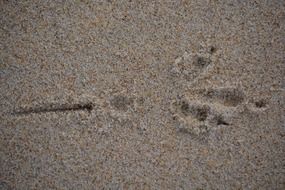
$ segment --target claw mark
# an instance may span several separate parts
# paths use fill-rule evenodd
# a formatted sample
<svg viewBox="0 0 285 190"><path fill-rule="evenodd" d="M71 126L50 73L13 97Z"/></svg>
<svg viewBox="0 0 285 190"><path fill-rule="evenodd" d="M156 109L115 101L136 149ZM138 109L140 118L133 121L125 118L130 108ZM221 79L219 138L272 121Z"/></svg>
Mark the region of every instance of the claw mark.
<svg viewBox="0 0 285 190"><path fill-rule="evenodd" d="M54 104L37 107L24 109L18 110L13 113L15 115L26 115L36 113L34 114L39 114L53 112L62 112L75 111L79 111L81 110L90 112L93 110L93 106L92 103L87 103L85 104L70 104L72 105L64 104Z"/></svg>
<svg viewBox="0 0 285 190"><path fill-rule="evenodd" d="M216 121L218 126L219 125L231 125L227 122L226 122L222 116L217 116Z"/></svg>

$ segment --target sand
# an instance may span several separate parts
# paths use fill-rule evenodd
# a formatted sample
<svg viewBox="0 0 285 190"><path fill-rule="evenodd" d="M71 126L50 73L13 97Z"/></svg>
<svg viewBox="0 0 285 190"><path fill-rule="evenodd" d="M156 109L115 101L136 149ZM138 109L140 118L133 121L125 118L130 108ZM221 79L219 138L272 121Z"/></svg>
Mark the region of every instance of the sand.
<svg viewBox="0 0 285 190"><path fill-rule="evenodd" d="M0 0L0 160L0 189L28 190L35 189L84 189L285 189L285 110L285 2L281 0L242 1L238 0L205 0L189 1L185 0L95 1L84 0L56 1L10 1Z"/></svg>

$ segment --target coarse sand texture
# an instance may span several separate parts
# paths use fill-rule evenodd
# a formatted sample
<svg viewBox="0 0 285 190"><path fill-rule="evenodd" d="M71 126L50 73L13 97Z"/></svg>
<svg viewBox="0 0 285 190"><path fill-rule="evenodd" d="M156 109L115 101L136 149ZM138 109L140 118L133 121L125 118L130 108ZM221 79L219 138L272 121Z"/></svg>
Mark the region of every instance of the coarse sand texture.
<svg viewBox="0 0 285 190"><path fill-rule="evenodd" d="M285 0L73 0L0 0L0 190L80 190L152 189L171 190L232 189L285 190Z"/></svg>

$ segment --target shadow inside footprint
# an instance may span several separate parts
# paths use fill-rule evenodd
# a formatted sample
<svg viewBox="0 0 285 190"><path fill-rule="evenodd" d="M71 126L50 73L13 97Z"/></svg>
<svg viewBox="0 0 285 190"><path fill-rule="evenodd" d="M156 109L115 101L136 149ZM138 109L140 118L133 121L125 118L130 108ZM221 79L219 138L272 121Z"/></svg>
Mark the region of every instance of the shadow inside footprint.
<svg viewBox="0 0 285 190"><path fill-rule="evenodd" d="M204 71L206 71L208 66L212 63L211 54L193 54L191 53L189 54L185 52L183 56L175 59L175 63L173 65L170 70L171 76L184 78L185 80L192 83L195 79L199 77Z"/></svg>
<svg viewBox="0 0 285 190"><path fill-rule="evenodd" d="M207 66L211 63L211 60L210 59L205 57L197 56L195 59L194 64L195 66L201 69Z"/></svg>
<svg viewBox="0 0 285 190"><path fill-rule="evenodd" d="M187 116L191 113L190 110L189 104L185 101L182 101L181 104L180 109L182 113L186 116Z"/></svg>
<svg viewBox="0 0 285 190"><path fill-rule="evenodd" d="M209 106L203 105L204 106L197 107L192 109L192 113L194 117L200 121L205 121L207 119L210 108Z"/></svg>
<svg viewBox="0 0 285 190"><path fill-rule="evenodd" d="M184 116L188 116L190 115L200 121L205 121L207 119L209 111L210 111L210 107L206 105L197 105L189 104L188 102L184 101L182 101L180 106L180 110L181 112Z"/></svg>
<svg viewBox="0 0 285 190"><path fill-rule="evenodd" d="M210 51L211 54L213 54L217 52L217 48L213 46L211 46Z"/></svg>
<svg viewBox="0 0 285 190"><path fill-rule="evenodd" d="M208 99L212 99L217 101L225 105L225 106L234 107L238 106L240 104L244 101L245 97L244 93L240 90L235 88L223 88L219 89L211 89L209 90L205 93L205 97Z"/></svg>
<svg viewBox="0 0 285 190"><path fill-rule="evenodd" d="M7 184L9 183L3 182L5 181L0 181L0 189L3 190L11 190L12 188Z"/></svg>
<svg viewBox="0 0 285 190"><path fill-rule="evenodd" d="M178 132L181 134L189 135L193 140L204 141L206 142L207 140L208 135L209 137L209 129L207 125L199 125L199 126L191 128L179 128Z"/></svg>
<svg viewBox="0 0 285 190"><path fill-rule="evenodd" d="M211 64L211 59L206 57L200 56L195 56L191 65L191 67L186 69L188 71L184 74L184 78L188 81L192 81L191 82L201 75L206 68Z"/></svg>
<svg viewBox="0 0 285 190"><path fill-rule="evenodd" d="M112 106L116 109L122 111L127 111L129 106L131 106L133 103L133 99L120 95L116 95L118 96L114 96L111 100L110 102L111 106Z"/></svg>
<svg viewBox="0 0 285 190"><path fill-rule="evenodd" d="M260 99L262 100L259 100L254 103L256 108L263 108L267 107L268 102L264 99Z"/></svg>

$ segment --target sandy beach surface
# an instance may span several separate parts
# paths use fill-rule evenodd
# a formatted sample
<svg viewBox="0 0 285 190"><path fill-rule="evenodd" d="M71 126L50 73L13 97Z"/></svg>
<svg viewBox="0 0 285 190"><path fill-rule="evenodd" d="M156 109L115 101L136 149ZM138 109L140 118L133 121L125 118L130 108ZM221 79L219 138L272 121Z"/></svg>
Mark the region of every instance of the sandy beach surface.
<svg viewBox="0 0 285 190"><path fill-rule="evenodd" d="M283 190L285 186L285 0L154 0L72 0L68 1L52 0L30 1L0 0L0 190L17 190L50 189L54 190L117 189L260 189Z"/></svg>

